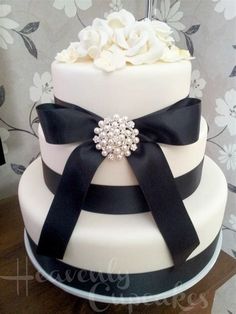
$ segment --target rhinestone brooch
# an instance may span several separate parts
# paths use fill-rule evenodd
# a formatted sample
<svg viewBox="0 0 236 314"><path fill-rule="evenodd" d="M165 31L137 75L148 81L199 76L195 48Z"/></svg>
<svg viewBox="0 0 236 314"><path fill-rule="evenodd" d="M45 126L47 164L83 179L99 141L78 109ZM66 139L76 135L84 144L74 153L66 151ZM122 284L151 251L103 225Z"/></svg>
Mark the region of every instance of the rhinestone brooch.
<svg viewBox="0 0 236 314"><path fill-rule="evenodd" d="M118 114L114 114L112 118L108 117L98 122L98 126L94 130L95 135L93 140L96 145L96 149L101 151L102 156L106 157L110 160L120 160L124 157L129 157L132 151L135 151L140 140L137 136L139 133L138 129L134 128L136 124L125 116L121 118Z"/></svg>

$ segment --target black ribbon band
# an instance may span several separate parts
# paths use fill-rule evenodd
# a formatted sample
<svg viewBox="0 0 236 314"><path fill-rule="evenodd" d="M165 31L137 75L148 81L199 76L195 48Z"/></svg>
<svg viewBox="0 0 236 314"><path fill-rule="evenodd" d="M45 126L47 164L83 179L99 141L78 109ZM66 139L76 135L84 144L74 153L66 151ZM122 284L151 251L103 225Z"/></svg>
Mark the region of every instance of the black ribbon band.
<svg viewBox="0 0 236 314"><path fill-rule="evenodd" d="M215 251L218 242L219 234L218 234L211 244L202 252L191 259L186 261L181 267L175 268L171 267L156 271L140 273L124 274L111 274L91 271L74 267L67 264L54 258L51 258L37 254L37 246L28 235L29 242L34 256L46 273L58 281L68 286L85 291L90 293L93 292L101 295L117 297L124 297L145 296L158 294L171 289L190 280L200 272L210 261Z"/></svg>
<svg viewBox="0 0 236 314"><path fill-rule="evenodd" d="M199 244L198 236L184 205L167 161L158 143L163 143L173 145L188 145L198 140L201 113L200 100L192 98L185 98L172 106L137 119L133 120L140 133L140 142L136 151L132 153L128 160L137 178L141 190L156 223L170 251L175 265L181 265ZM97 115L78 106L60 101L60 104L44 104L37 107L40 122L47 142L54 144L65 144L75 142L82 142L69 156L54 198L42 229L38 246L38 253L62 259L64 255L66 248L87 196L92 179L98 167L104 159L93 143L94 129L102 118Z"/></svg>
<svg viewBox="0 0 236 314"><path fill-rule="evenodd" d="M146 212L150 211L143 194L139 186L111 186L91 184L89 188L88 193L83 206L83 210L91 212L106 214L132 214ZM182 199L189 197L197 188L200 183L203 163L203 159L199 165L184 175L175 178L175 180L177 187ZM61 175L54 171L42 160L44 180L49 190L54 194L55 194L61 179Z"/></svg>
<svg viewBox="0 0 236 314"><path fill-rule="evenodd" d="M3 148L1 138L0 136L0 165L1 165L5 164L5 160Z"/></svg>

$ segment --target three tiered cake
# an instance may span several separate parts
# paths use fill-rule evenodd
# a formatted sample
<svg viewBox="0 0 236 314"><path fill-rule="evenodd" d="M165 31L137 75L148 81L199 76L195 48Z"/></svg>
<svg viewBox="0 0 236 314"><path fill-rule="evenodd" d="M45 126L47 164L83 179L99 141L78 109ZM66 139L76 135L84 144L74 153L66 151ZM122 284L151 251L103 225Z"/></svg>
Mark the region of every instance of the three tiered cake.
<svg viewBox="0 0 236 314"><path fill-rule="evenodd" d="M39 137L41 156L30 165L22 176L19 187L19 198L26 231L25 240L27 251L34 265L53 283L74 294L99 301L132 303L159 299L181 291L193 285L205 275L214 264L220 249L220 232L227 196L227 186L223 173L205 153L207 134L207 123L201 115L200 100L189 98L191 75L191 58L187 52L176 47L171 36L171 29L163 22L146 20L137 22L131 14L124 10L109 15L106 20L95 19L92 25L81 31L79 35L80 40L58 54L51 68L54 88L55 104L42 104L37 107L40 122ZM75 274L68 280L68 272Z"/></svg>

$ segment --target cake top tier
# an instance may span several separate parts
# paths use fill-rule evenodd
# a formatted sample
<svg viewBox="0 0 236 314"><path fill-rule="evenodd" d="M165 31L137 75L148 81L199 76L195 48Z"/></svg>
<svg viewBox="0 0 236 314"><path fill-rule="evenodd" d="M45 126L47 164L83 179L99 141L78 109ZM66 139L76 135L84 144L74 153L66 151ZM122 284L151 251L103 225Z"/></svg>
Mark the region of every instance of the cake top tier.
<svg viewBox="0 0 236 314"><path fill-rule="evenodd" d="M141 21L136 21L133 15L129 12L125 10L111 13L106 19L95 18L91 25L81 30L78 36L79 42L72 42L67 49L65 49L58 53L55 59L60 62L67 63L93 62L94 66L107 72L111 72L125 67L130 65L153 64L157 62L177 62L181 60L187 60L191 59L189 52L175 46L171 28L166 23L155 20L145 19Z"/></svg>

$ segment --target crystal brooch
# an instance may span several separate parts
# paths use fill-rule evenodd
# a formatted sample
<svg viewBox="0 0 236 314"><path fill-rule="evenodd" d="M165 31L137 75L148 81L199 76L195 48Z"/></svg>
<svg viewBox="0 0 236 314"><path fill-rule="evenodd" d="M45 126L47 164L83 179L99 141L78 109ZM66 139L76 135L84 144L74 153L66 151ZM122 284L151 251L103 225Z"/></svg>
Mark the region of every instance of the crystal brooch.
<svg viewBox="0 0 236 314"><path fill-rule="evenodd" d="M108 117L98 122L98 126L94 130L95 135L93 138L93 140L96 145L96 149L101 151L102 156L106 157L110 160L120 160L124 157L129 157L133 151L137 150L137 145L140 141L138 136L139 132L135 127L135 123L129 119L125 116L121 117L116 113L112 118Z"/></svg>

